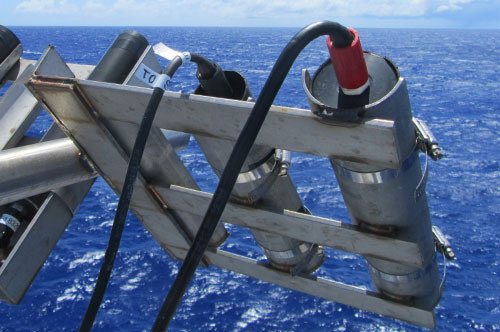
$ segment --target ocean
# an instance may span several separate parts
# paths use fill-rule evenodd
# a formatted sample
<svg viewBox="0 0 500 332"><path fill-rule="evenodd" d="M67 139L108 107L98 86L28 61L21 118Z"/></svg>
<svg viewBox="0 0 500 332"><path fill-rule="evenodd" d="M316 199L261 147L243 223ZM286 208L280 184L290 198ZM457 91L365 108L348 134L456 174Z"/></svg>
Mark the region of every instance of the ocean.
<svg viewBox="0 0 500 332"><path fill-rule="evenodd" d="M359 29L364 49L386 56L394 62L407 80L414 115L426 121L446 154L440 162L431 162L427 191L432 220L448 236L458 260L447 263L444 295L436 309L437 331L500 331L500 117L500 30ZM241 275L211 267L198 270L170 326L170 331L419 331L423 329L388 318L286 289ZM103 180L98 179L19 306L0 304L0 331L74 331L78 329L97 277L117 204L117 197ZM93 331L144 331L149 330L181 264L169 258L133 215L129 215L114 270ZM178 50L196 52L216 61L225 69L239 71L245 76L255 96L259 94L275 61L286 44L299 28L218 28L134 27L153 44L161 41ZM66 62L96 64L117 35L128 27L9 27L22 41L25 59L38 59L48 44L54 45ZM303 201L313 214L344 221L350 220L329 161L323 158L294 153L292 159L291 176ZM301 85L301 68L315 70L328 56L324 38L320 38L309 45L296 61L275 101L279 105L309 108ZM317 274L336 280L372 289L366 261L360 256L328 248L326 261ZM180 156L203 190L213 192L217 181L195 141L191 140ZM235 226L228 226L231 236L222 248L258 259L265 258L249 231ZM197 85L194 65L185 65L173 78L170 89L176 91L193 92ZM28 133L39 138L51 123L50 116L43 114Z"/></svg>

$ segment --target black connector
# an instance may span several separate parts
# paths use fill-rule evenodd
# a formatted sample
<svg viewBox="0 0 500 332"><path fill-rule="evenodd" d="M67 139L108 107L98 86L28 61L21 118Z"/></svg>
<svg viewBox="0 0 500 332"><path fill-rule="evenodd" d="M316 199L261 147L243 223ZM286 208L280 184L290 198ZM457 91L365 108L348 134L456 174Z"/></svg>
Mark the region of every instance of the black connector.
<svg viewBox="0 0 500 332"><path fill-rule="evenodd" d="M214 63L215 71L211 76L207 76L202 74L201 70L198 70L196 75L200 84L202 90L198 93L204 95L223 98L232 99L234 94L233 90L228 81L224 72L218 64Z"/></svg>
<svg viewBox="0 0 500 332"><path fill-rule="evenodd" d="M144 36L138 32L133 30L126 30L119 35L114 41L103 57L88 78L89 80L113 83L122 84L149 44Z"/></svg>

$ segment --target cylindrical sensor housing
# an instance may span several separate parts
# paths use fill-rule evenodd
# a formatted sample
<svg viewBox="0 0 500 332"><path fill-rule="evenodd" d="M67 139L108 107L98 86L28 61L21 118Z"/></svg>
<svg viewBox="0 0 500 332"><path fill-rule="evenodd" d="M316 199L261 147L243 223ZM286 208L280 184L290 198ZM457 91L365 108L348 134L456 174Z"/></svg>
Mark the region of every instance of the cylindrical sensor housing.
<svg viewBox="0 0 500 332"><path fill-rule="evenodd" d="M412 113L405 81L400 75L396 67L387 59L373 53L363 52L370 79L368 102L353 109L344 108L340 97L341 89L334 67L328 59L311 78L308 74L304 75L304 85L312 111L317 115L320 121L346 121L378 119L392 120L395 124L395 135L403 162L400 169L385 169L362 163L335 159L331 160L332 165L353 223L370 232L387 235L399 239L418 243L422 251L423 261L423 268L414 267L377 258L367 257L373 282L379 291L390 298L400 301L410 301L422 308L433 308L440 299L440 283L426 194L422 187L425 183L416 146L416 135L412 119Z"/></svg>
<svg viewBox="0 0 500 332"><path fill-rule="evenodd" d="M284 209L305 213L307 210L303 207L302 203L290 178L287 174L279 174L281 161L277 154L275 149L265 146L254 145L250 151L243 165L232 192L232 200L238 203L253 206L271 211L280 212ZM291 272L312 272L320 266L324 259L323 249L319 246L283 236L259 230L251 230L254 237L263 250L271 265L278 269ZM234 147L234 142L228 140L197 135L194 136L216 174L220 177ZM225 75L232 90L231 98L241 100L246 100L252 96L245 79L239 73L226 70ZM216 88L205 87L210 81L206 80L200 80L201 86L196 90L196 94L210 95L209 91L217 90L220 97L225 95ZM229 97L229 92L224 96Z"/></svg>
<svg viewBox="0 0 500 332"><path fill-rule="evenodd" d="M20 43L20 42L16 35L10 30L4 26L0 25L0 63L2 63Z"/></svg>
<svg viewBox="0 0 500 332"><path fill-rule="evenodd" d="M136 31L132 30L126 30L119 35L115 40L88 78L90 80L122 84L137 62L149 44L145 37Z"/></svg>

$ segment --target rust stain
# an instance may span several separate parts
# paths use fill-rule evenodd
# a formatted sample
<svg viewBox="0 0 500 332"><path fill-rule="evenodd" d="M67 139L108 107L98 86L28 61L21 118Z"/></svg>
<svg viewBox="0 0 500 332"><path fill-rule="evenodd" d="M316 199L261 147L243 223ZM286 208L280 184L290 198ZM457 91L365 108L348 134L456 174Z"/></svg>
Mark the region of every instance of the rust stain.
<svg viewBox="0 0 500 332"><path fill-rule="evenodd" d="M149 190L153 195L156 200L164 210L168 210L168 206L159 193L154 186L150 185L146 185Z"/></svg>

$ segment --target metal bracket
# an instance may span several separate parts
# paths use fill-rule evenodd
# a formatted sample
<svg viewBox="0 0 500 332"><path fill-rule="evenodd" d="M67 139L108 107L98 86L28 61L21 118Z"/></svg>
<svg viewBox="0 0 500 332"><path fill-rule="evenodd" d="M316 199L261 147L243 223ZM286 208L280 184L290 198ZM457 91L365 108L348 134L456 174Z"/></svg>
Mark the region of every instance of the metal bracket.
<svg viewBox="0 0 500 332"><path fill-rule="evenodd" d="M47 109L64 127L73 139L115 191L120 188L128 159L130 129L136 128L139 117L135 109L142 109L151 94L151 90L137 87L42 76L37 76L28 81L28 87L43 102ZM373 119L356 125L341 123L336 124L335 130L319 122L306 110L272 107L257 143L266 146L271 142L280 142L278 148L315 154L331 158L340 156L346 159L392 168L401 166L394 134L396 125L392 121ZM353 225L291 211L273 212L235 204L228 204L221 219L235 225L268 232L359 254L386 259L410 266L422 267L424 260L418 244L366 232ZM184 174L184 167L179 160L180 172L174 173L177 164L173 162L166 168L157 152L175 153L174 149L156 148L156 142L150 152L151 160L164 167L153 167L144 163L134 191L134 211L161 246L174 257L183 258L191 241L183 225L179 225L177 215L192 229L204 214L211 200L211 195L192 188L188 171L183 182L172 174ZM434 312L388 300L375 293L356 287L301 273L286 273L251 259L212 248L205 252L206 263L299 291L403 320L430 328L435 328ZM217 99L209 97L166 92L161 103L154 127L201 134L224 139L234 139L240 132L240 126L251 110L251 103ZM281 158L275 157L269 161L269 171L286 173L289 156L282 152ZM331 144L332 141L349 142L345 144ZM359 139L349 140L352 135L358 135ZM285 129L277 131L278 126Z"/></svg>

